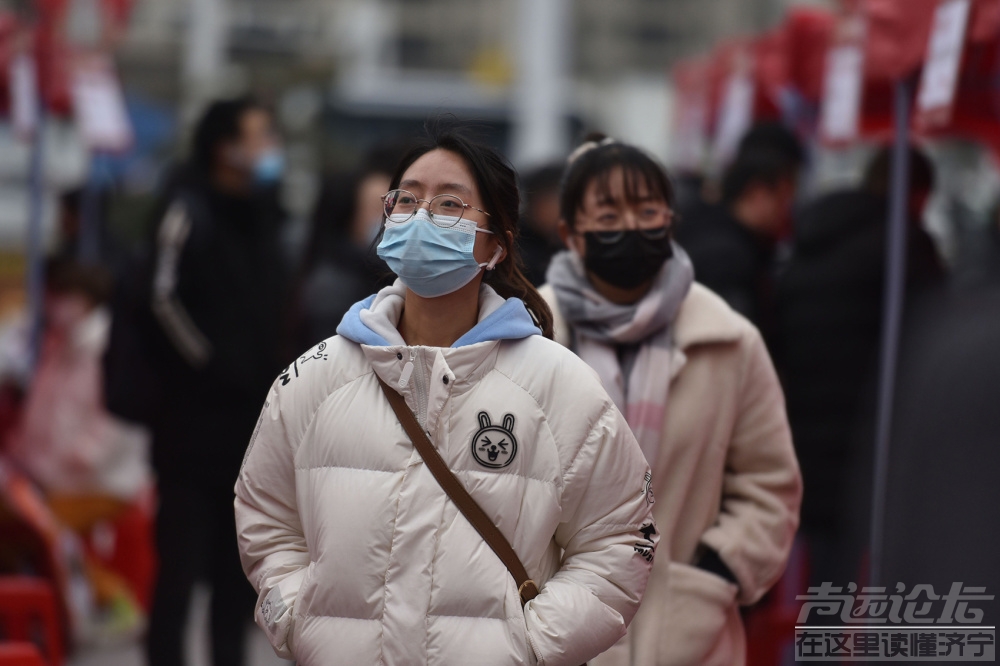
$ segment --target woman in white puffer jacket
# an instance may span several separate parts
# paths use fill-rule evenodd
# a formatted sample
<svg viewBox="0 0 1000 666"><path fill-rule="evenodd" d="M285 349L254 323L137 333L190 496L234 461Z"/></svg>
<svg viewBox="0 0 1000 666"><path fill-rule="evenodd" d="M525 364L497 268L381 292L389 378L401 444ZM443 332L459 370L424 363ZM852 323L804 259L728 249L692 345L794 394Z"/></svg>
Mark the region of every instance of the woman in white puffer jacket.
<svg viewBox="0 0 1000 666"><path fill-rule="evenodd" d="M387 222L377 251L401 279L349 311L335 336L300 357L273 383L236 484L236 520L243 567L260 597L254 615L279 655L305 666L339 664L539 664L575 666L601 653L623 636L643 594L658 538L652 523L648 467L626 423L592 371L574 355L540 334L551 331L551 312L516 267L514 241L519 201L514 170L495 151L448 131L412 151L401 163L385 198ZM522 608L516 583L506 568L436 482L402 428L379 385L379 378L401 394L454 474L510 542L541 592Z"/></svg>

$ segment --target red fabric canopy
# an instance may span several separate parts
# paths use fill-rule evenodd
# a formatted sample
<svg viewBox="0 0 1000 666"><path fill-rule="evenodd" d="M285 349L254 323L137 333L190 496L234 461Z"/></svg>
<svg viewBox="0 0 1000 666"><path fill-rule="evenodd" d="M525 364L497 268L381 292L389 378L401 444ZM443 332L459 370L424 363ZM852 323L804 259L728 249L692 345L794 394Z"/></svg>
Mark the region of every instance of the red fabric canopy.
<svg viewBox="0 0 1000 666"><path fill-rule="evenodd" d="M865 0L859 4L849 3L864 15L866 28L865 47L865 74L867 79L884 81L901 79L911 74L920 67L924 59L934 11L940 0Z"/></svg>
<svg viewBox="0 0 1000 666"><path fill-rule="evenodd" d="M925 60L935 11L941 0L842 0L841 21L852 15L862 15L865 24L864 55L864 80L859 123L859 138L871 141L886 141L892 136L894 129L893 102L895 82L909 78L916 82ZM950 122L936 127L913 127L916 134L923 136L960 135L985 141L994 147L1000 145L1000 98L997 91L1000 74L997 41L1000 36L1000 0L972 0L965 47L954 108Z"/></svg>
<svg viewBox="0 0 1000 666"><path fill-rule="evenodd" d="M714 125L717 120L729 77L744 67L754 84L753 120L758 121L782 118L787 93L794 93L807 102L817 104L821 98L826 51L831 41L836 22L835 15L825 10L813 8L795 8L790 11L785 21L777 27L754 38L735 38L724 42L717 47L708 58L707 74L709 89L710 124Z"/></svg>
<svg viewBox="0 0 1000 666"><path fill-rule="evenodd" d="M951 115L947 122L917 128L920 134L927 137L956 136L983 141L1000 155L1000 0L974 3L972 13Z"/></svg>
<svg viewBox="0 0 1000 666"><path fill-rule="evenodd" d="M836 16L828 11L812 8L792 8L785 23L785 30L787 34L786 54L788 82L810 102L818 104L822 95L826 53L832 41L836 24Z"/></svg>
<svg viewBox="0 0 1000 666"><path fill-rule="evenodd" d="M912 74L923 66L935 10L941 0L846 0L842 3L848 12L860 11L866 19L867 31L865 59L866 63L866 76L873 79L897 80ZM1000 0L972 0L969 28L967 32L967 42L982 43L994 40L1000 27Z"/></svg>
<svg viewBox="0 0 1000 666"><path fill-rule="evenodd" d="M780 26L757 37L733 39L721 43L707 59L700 61L696 68L691 62L674 69L674 81L680 99L695 93L708 96L707 132L714 133L729 78L742 68L754 83L753 120L782 118L789 91L814 105L822 100L828 50L838 42L838 31L853 17L861 16L865 27L862 38L864 61L862 104L859 115L858 138L873 141L887 141L894 132L893 100L895 82L907 79L917 82L925 60L936 8L942 0L842 0L839 15L811 8L794 8ZM983 141L1000 153L1000 0L972 0L953 113L944 125L914 127L921 136L961 136Z"/></svg>
<svg viewBox="0 0 1000 666"><path fill-rule="evenodd" d="M10 86L9 75L11 60L14 54L15 40L19 28L16 17L10 12L2 12L0 16L0 114L5 114L9 112L10 104Z"/></svg>

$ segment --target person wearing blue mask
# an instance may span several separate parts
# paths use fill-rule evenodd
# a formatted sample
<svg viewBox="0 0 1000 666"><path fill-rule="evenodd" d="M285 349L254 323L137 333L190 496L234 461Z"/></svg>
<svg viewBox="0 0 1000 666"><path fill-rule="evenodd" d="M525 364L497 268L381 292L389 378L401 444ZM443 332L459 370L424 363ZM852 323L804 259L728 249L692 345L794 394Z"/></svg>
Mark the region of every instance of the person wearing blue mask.
<svg viewBox="0 0 1000 666"><path fill-rule="evenodd" d="M241 666L252 592L240 572L233 522L231 488L258 411L258 400L283 362L278 344L283 331L286 274L278 236L283 217L277 198L282 166L281 149L269 111L247 98L211 103L194 130L192 155L162 195L150 241L150 260L135 283L141 303L131 335L138 358L117 364L130 372L109 395L110 408L134 418L127 406L136 407L153 432L153 461L158 482L157 544L160 566L154 594L147 645L150 666L176 666L182 663L183 636L192 589L197 579L205 580L212 588L210 633L214 666Z"/></svg>
<svg viewBox="0 0 1000 666"><path fill-rule="evenodd" d="M381 230L383 215L383 204L380 198L388 189L393 171L411 144L405 140L394 139L376 144L362 160L358 168L347 171L334 172L324 177L294 281L291 328L296 350L305 349L335 334L340 321L353 304L390 283L394 279L385 263L376 256L375 241Z"/></svg>
<svg viewBox="0 0 1000 666"><path fill-rule="evenodd" d="M303 666L371 664L512 665L578 666L617 642L638 609L659 537L651 518L648 466L622 415L584 362L552 340L552 313L519 269L515 241L520 203L514 170L499 154L452 129L442 129L405 155L382 198L384 223L377 251L399 278L394 284L357 303L344 317L336 334L297 358L271 385L235 487L235 515L244 572L259 594L254 615L278 654ZM521 572L458 498L442 469L468 494L514 555Z"/></svg>

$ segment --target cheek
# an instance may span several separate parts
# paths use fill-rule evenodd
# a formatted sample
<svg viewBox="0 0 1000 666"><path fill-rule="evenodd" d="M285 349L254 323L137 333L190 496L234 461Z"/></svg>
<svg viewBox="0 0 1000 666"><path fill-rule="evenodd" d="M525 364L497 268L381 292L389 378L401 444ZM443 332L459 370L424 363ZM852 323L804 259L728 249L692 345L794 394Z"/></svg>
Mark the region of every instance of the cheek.
<svg viewBox="0 0 1000 666"><path fill-rule="evenodd" d="M772 196L766 198L762 203L761 209L766 212L766 216L772 220L781 216L784 201L782 197L778 196Z"/></svg>

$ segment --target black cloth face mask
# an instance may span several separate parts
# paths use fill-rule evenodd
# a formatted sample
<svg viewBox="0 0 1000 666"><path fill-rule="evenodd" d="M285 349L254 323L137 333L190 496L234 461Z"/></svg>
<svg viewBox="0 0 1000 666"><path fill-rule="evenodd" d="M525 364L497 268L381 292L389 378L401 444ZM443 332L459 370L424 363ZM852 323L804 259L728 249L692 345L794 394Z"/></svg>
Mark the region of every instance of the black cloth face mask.
<svg viewBox="0 0 1000 666"><path fill-rule="evenodd" d="M601 279L613 286L625 289L635 288L652 279L673 254L670 235L664 230L653 230L654 233L662 231L662 237L650 238L650 231L630 230L621 232L584 232L586 254L584 260L585 268ZM605 241L609 236L620 236L611 243Z"/></svg>

